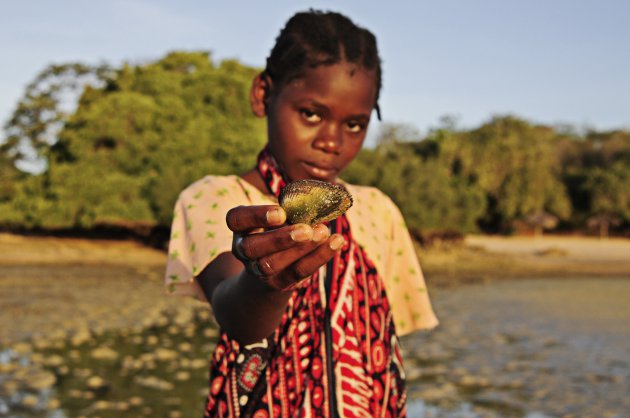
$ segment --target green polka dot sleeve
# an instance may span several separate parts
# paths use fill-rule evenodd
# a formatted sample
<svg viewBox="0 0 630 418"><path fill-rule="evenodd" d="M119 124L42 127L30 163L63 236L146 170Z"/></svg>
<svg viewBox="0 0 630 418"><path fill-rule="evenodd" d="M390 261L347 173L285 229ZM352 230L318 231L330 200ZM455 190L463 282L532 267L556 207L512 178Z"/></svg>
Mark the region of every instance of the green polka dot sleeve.
<svg viewBox="0 0 630 418"><path fill-rule="evenodd" d="M182 243L186 241L186 237L191 226L190 222L187 218L188 209L185 209L187 205L180 195L180 197L175 206L171 230L165 278L165 283L167 294L176 294L179 288L184 289L191 276L190 267L192 263L188 249L182 249Z"/></svg>
<svg viewBox="0 0 630 418"><path fill-rule="evenodd" d="M231 250L232 234L225 222L227 211L236 206L247 203L247 197L241 187L234 187L239 185L234 176L208 176L194 183L181 193L175 207L165 276L165 286L168 294L193 296L205 301L205 297L195 278L220 254Z"/></svg>
<svg viewBox="0 0 630 418"><path fill-rule="evenodd" d="M397 327L397 333L401 335L420 329L429 329L437 326L438 321L434 313L413 242L410 236L401 213L397 206L385 195L381 204L387 208L386 212L388 216L384 221L389 225L384 234L383 241L387 241L387 258L384 264L385 270L383 277Z"/></svg>

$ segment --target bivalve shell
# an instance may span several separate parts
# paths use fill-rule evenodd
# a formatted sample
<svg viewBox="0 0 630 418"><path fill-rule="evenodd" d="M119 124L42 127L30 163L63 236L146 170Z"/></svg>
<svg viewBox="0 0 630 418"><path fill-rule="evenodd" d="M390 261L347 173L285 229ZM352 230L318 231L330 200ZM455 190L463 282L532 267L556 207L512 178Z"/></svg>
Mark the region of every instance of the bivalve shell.
<svg viewBox="0 0 630 418"><path fill-rule="evenodd" d="M304 223L308 224L312 226L321 223L335 219L343 214L351 207L353 202L352 197L348 191L343 186L316 180L299 180L290 183L283 188L279 197L279 204L285 211L287 215L287 222L291 224Z"/></svg>

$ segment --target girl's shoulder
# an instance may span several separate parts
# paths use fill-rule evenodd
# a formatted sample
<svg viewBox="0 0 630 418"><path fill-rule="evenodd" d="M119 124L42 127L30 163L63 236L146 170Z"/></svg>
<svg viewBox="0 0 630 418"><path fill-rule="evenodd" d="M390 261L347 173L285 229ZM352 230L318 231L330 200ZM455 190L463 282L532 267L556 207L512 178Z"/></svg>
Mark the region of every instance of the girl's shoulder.
<svg viewBox="0 0 630 418"><path fill-rule="evenodd" d="M396 205L389 196L376 187L357 185L344 182L342 183L353 197L353 206L357 208L360 213L364 213L368 216L377 216L377 213L383 212L387 215L386 218L390 218L391 211L398 213L399 211Z"/></svg>
<svg viewBox="0 0 630 418"><path fill-rule="evenodd" d="M270 197L262 193L252 185L237 175L207 175L186 187L179 195L179 200L187 202L195 200L201 200L228 201L239 204L269 204Z"/></svg>
<svg viewBox="0 0 630 418"><path fill-rule="evenodd" d="M238 176L232 175L227 175L223 176L217 175L207 175L202 178L197 180L186 187L180 194L180 198L188 200L189 199L197 199L209 193L215 192L220 195L225 195L229 194L230 190L236 190L238 186Z"/></svg>
<svg viewBox="0 0 630 418"><path fill-rule="evenodd" d="M348 211L347 215L351 225L353 236L359 244L365 248L380 268L385 266L380 263L385 263L390 247L395 245L394 240L397 236L406 231L399 209L387 195L375 187L351 185L343 183L353 197L353 205Z"/></svg>

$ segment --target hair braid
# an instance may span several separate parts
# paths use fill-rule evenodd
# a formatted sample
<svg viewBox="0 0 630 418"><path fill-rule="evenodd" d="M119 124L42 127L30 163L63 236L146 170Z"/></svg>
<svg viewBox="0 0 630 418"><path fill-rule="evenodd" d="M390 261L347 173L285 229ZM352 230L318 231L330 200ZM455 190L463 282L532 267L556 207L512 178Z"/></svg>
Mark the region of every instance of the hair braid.
<svg viewBox="0 0 630 418"><path fill-rule="evenodd" d="M378 52L375 36L368 30L355 25L350 19L341 14L333 12L324 12L311 9L306 12L299 12L289 19L279 35L266 63L265 73L271 78L275 85L280 86L303 74L306 69L324 65L330 65L345 61L358 65L367 70L375 70L377 89L375 107L380 120L380 109L378 103L382 80L381 62Z"/></svg>

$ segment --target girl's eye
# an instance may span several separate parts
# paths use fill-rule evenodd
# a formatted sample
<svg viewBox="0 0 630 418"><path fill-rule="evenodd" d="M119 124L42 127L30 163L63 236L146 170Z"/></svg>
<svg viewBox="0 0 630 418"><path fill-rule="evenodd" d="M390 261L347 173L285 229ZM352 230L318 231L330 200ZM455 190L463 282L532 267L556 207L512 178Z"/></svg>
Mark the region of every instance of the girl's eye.
<svg viewBox="0 0 630 418"><path fill-rule="evenodd" d="M312 111L308 109L301 109L300 112L302 116L307 122L314 123L321 121L321 116L315 112Z"/></svg>
<svg viewBox="0 0 630 418"><path fill-rule="evenodd" d="M351 121L347 123L347 125L348 131L352 133L358 133L365 129L365 124L355 121Z"/></svg>

